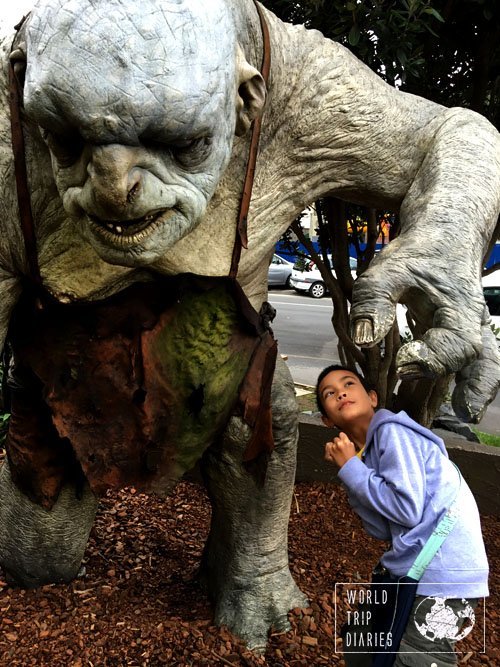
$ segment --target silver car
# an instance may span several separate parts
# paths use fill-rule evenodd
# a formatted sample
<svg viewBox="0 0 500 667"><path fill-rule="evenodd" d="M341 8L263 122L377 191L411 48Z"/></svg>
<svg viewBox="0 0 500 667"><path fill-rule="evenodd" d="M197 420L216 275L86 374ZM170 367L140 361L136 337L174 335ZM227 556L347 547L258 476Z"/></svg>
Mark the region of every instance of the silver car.
<svg viewBox="0 0 500 667"><path fill-rule="evenodd" d="M290 287L290 279L293 268L293 262L288 261L276 254L274 254L268 270L268 286L277 286Z"/></svg>
<svg viewBox="0 0 500 667"><path fill-rule="evenodd" d="M313 261L309 259L304 261L304 270L294 269L290 280L290 284L297 292L305 292L314 298L321 298L328 293L327 289L320 272ZM349 263L353 279L356 279L357 260L353 257L349 257ZM328 254L328 259L332 267L332 257ZM334 277L336 272L332 270Z"/></svg>

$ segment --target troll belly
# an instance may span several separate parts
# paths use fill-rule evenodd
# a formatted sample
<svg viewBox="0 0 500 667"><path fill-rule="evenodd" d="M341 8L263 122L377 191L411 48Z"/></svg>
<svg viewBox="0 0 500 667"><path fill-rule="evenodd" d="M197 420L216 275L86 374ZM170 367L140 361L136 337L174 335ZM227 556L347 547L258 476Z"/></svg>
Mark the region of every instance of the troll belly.
<svg viewBox="0 0 500 667"><path fill-rule="evenodd" d="M79 464L93 491L99 495L107 489L132 485L143 491L166 492L179 477L195 463L220 432L239 402L243 416L247 411L257 426L262 394L262 369L270 367L266 355L275 345L268 332L264 331L237 284L229 279L211 279L183 276L135 285L109 299L98 303L64 305L43 300L41 309L33 298L22 301L14 319L10 338L15 349L16 373L22 380L12 392L12 418L8 439L8 452L17 485L36 501L50 507L68 475ZM252 360L261 357L257 373L251 374L249 388L247 371ZM261 342L269 337L263 351Z"/></svg>

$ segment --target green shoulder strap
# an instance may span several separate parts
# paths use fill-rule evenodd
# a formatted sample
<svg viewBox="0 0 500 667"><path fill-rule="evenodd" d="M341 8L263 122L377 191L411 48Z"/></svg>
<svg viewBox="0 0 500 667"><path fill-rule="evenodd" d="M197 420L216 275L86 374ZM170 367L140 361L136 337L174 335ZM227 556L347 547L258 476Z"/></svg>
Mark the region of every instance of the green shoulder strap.
<svg viewBox="0 0 500 667"><path fill-rule="evenodd" d="M459 476L459 486L456 497L448 509L446 513L434 529L431 535L416 558L407 575L418 582L450 532L453 528L458 518L458 497L460 492L462 480L462 476L457 466L454 464Z"/></svg>

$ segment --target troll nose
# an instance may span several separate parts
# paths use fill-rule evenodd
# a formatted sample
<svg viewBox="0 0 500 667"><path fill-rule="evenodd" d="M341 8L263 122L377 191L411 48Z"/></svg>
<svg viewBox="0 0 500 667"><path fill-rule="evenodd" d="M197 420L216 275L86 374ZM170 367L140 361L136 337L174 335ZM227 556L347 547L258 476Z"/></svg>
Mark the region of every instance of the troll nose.
<svg viewBox="0 0 500 667"><path fill-rule="evenodd" d="M140 169L134 168L128 173L128 177L127 182L125 186L127 203L133 203L136 198L139 194L141 190L142 184L142 173Z"/></svg>
<svg viewBox="0 0 500 667"><path fill-rule="evenodd" d="M133 204L142 191L143 171L139 166L136 153L134 148L116 145L94 147L92 157L87 168L93 192L94 201L100 211L110 215L122 213Z"/></svg>

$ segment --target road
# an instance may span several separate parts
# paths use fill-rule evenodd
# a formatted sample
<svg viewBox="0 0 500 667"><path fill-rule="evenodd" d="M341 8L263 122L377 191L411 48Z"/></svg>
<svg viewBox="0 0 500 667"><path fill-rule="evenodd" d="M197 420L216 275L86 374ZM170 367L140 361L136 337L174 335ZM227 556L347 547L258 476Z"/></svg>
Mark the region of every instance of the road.
<svg viewBox="0 0 500 667"><path fill-rule="evenodd" d="M331 323L332 309L332 303L329 298L317 299L300 295L291 290L275 290L269 292L270 303L277 309L277 315L272 325L275 336L278 341L280 353L288 356L288 364L295 382L311 385L315 384L319 372L326 366L332 363L339 363L337 347L337 339Z"/></svg>
<svg viewBox="0 0 500 667"><path fill-rule="evenodd" d="M338 363L337 339L331 323L332 305L330 298L316 299L300 295L292 290L270 289L269 300L278 312L272 326L279 345L279 353L289 356L287 362L295 382L308 385L314 385L319 372L326 366L332 363ZM483 431L500 436L500 394L489 407L478 428Z"/></svg>

